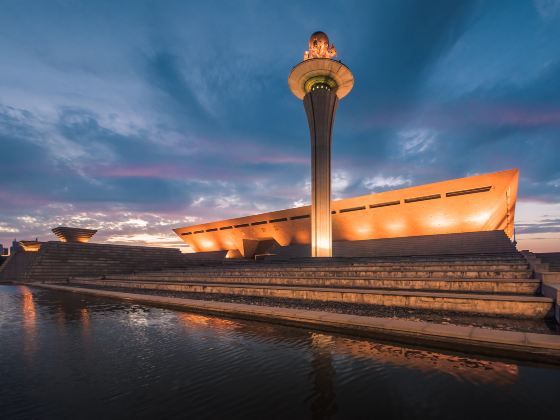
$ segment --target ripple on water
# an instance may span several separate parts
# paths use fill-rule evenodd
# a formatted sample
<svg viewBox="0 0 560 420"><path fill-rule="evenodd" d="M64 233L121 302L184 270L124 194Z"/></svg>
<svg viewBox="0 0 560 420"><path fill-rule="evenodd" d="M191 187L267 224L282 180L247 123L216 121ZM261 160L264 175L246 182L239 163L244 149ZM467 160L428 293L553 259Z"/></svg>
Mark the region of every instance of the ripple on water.
<svg viewBox="0 0 560 420"><path fill-rule="evenodd" d="M359 418L375 416L379 418L450 418L496 417L521 418L553 418L556 390L560 388L559 369L493 360L340 336L304 329L187 313L104 299L24 287L0 286L0 344L3 351L0 360L1 387L0 410L6 418L55 418L74 417L77 412L83 418L137 418L330 418Z"/></svg>

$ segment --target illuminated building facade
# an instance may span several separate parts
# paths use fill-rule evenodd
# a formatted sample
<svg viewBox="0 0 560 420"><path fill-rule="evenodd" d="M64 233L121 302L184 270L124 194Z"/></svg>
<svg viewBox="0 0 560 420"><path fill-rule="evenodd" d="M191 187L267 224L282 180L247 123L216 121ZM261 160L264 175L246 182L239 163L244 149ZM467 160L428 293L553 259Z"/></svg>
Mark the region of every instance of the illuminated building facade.
<svg viewBox="0 0 560 420"><path fill-rule="evenodd" d="M80 228L66 227L58 226L60 227L53 228L52 231L62 242L87 243L96 232L97 234L97 230L88 229Z"/></svg>
<svg viewBox="0 0 560 420"><path fill-rule="evenodd" d="M332 223L332 237L334 241L350 241L470 232L502 230L512 239L514 232L514 219L518 185L518 169L480 175L334 201L331 203ZM282 246L312 243L311 224L311 205L296 208L173 229L195 252L228 251L228 257L243 257L250 258L257 254L264 254L275 244Z"/></svg>
<svg viewBox="0 0 560 420"><path fill-rule="evenodd" d="M19 243L24 251L29 252L38 252L40 249L42 244L37 238L34 240L25 240L19 241Z"/></svg>
<svg viewBox="0 0 560 420"><path fill-rule="evenodd" d="M337 55L334 46L329 44L329 40L326 34L322 32L314 32L309 41L309 50L305 52L303 61L293 68L288 80L289 87L295 96L303 100L310 130L311 150L311 256L316 257L332 257L331 181L331 153L332 133L338 101L350 92L354 83L354 78L348 67L339 62L331 59Z"/></svg>

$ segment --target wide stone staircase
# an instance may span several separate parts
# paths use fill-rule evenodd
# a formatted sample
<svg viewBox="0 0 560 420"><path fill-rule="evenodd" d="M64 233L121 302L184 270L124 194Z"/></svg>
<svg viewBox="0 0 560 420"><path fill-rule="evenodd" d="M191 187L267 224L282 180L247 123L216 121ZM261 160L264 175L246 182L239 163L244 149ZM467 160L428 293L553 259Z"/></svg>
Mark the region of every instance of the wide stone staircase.
<svg viewBox="0 0 560 420"><path fill-rule="evenodd" d="M7 258L7 259L0 267L0 282L9 282L19 278L23 278L35 262L38 254L37 252L16 252Z"/></svg>
<svg viewBox="0 0 560 420"><path fill-rule="evenodd" d="M138 271L169 269L194 265L200 266L207 262L212 262L223 260L226 252L221 252L198 254L183 254L177 249L171 249L156 247L132 246L89 243L73 243L50 241L43 243L38 252L25 252L16 254L3 265L0 271L0 280L19 282L35 282L52 283L66 281L70 276L91 275L99 276L114 273L130 273Z"/></svg>
<svg viewBox="0 0 560 420"><path fill-rule="evenodd" d="M317 259L303 258L282 261L208 262L177 269L166 269L125 274L108 274L104 276L72 277L68 282L85 287L107 287L170 293L174 292L187 293L190 298L202 297L206 299L219 295L268 298L286 302L292 300L315 302L340 302L352 305L368 305L507 317L532 318L544 318L552 315L553 299L540 296L540 281L535 279L524 257L516 251L487 254L441 255Z"/></svg>

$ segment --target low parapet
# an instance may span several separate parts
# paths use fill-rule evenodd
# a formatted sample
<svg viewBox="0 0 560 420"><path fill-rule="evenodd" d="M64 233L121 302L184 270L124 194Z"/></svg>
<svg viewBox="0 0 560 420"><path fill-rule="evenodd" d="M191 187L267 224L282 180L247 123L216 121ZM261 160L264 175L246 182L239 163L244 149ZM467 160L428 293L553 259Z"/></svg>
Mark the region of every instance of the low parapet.
<svg viewBox="0 0 560 420"><path fill-rule="evenodd" d="M83 243L87 243L96 232L97 234L97 230L69 227L60 226L53 229L52 228L52 232L63 242Z"/></svg>

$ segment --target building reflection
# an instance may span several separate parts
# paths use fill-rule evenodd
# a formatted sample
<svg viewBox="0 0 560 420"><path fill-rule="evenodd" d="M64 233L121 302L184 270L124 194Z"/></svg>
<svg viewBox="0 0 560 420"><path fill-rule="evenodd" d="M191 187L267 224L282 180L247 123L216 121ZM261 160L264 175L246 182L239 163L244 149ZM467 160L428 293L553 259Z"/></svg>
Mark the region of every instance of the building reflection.
<svg viewBox="0 0 560 420"><path fill-rule="evenodd" d="M338 355L346 355L361 359L369 359L402 367L419 370L425 372L431 371L451 376L455 378L477 384L484 384L505 385L514 383L518 380L519 370L518 365L499 361L485 360L465 355L449 354L397 345L382 344L366 340L356 340L338 337L333 341L332 352Z"/></svg>
<svg viewBox="0 0 560 420"><path fill-rule="evenodd" d="M144 327L148 326L149 322L149 311L145 310L141 307L134 306L126 311L126 316L129 322L134 325L138 327Z"/></svg>
<svg viewBox="0 0 560 420"><path fill-rule="evenodd" d="M234 321L226 319L192 313L176 312L177 318L182 325L190 329L211 328L222 330L230 330L235 329L241 325Z"/></svg>
<svg viewBox="0 0 560 420"><path fill-rule="evenodd" d="M401 346L378 343L367 340L356 340L314 332L309 335L312 356L310 373L312 388L312 400L311 404L312 418L320 419L333 417L337 413L335 378L336 374L336 364L334 360L343 356L348 356L358 360L370 360L376 363L390 364L399 368L415 369L427 373L448 375L458 380L472 383L478 385L497 385L501 386L515 383L519 376L519 369L517 365L503 362L480 359L463 355L448 354Z"/></svg>
<svg viewBox="0 0 560 420"><path fill-rule="evenodd" d="M353 339L296 328L276 325L264 322L238 321L210 315L173 311L173 316L179 324L190 330L212 330L216 332L235 332L262 342L263 340L272 345L299 344L310 350L310 377L317 417L327 417L336 412L335 393L336 357L347 356L354 358L432 373L448 375L460 380L482 385L486 384L503 385L515 383L518 379L519 372L516 364L500 361L486 360L471 356L420 349L412 346L387 344L365 339ZM92 318L95 312L117 311L130 308L129 304L120 303L100 304L94 299L78 299L74 296L68 295L64 299L59 295L50 294L34 298L29 287L19 286L22 298L23 323L26 354L32 354L37 350L36 333L36 304L43 305L63 326L67 320L79 320L86 336L90 332ZM140 310L144 307L140 307L128 314L130 321L137 325L146 325L149 315Z"/></svg>
<svg viewBox="0 0 560 420"><path fill-rule="evenodd" d="M66 315L65 311L63 307L59 307L56 314L56 324L59 329L59 330L63 330L65 328L66 320Z"/></svg>
<svg viewBox="0 0 560 420"><path fill-rule="evenodd" d="M88 308L82 308L80 311L80 317L81 323L83 328L89 330L90 326L90 316Z"/></svg>
<svg viewBox="0 0 560 420"><path fill-rule="evenodd" d="M317 400L317 406L329 411L321 414L328 417L336 411L334 387L332 382L335 372L332 360L334 356L350 356L357 359L371 360L376 362L390 364L394 366L448 375L460 380L478 384L486 384L503 385L515 383L519 374L517 365L500 361L486 360L471 356L433 351L400 345L392 345L363 339L352 339L314 332L258 322L239 322L213 316L207 316L198 314L177 312L177 318L182 324L190 329L216 329L220 331L235 330L249 336L282 342L295 340L299 341L303 340L308 341L312 354L311 369L311 376L314 386L314 394Z"/></svg>
<svg viewBox="0 0 560 420"><path fill-rule="evenodd" d="M80 311L80 320L82 328L82 334L84 338L85 339L89 339L90 335L90 314L88 308L82 308Z"/></svg>
<svg viewBox="0 0 560 420"><path fill-rule="evenodd" d="M28 286L17 286L22 296L22 311L23 319L22 317L24 353L27 359L32 359L38 347L37 342L36 326L37 321L36 316L37 318L36 308L32 292Z"/></svg>

